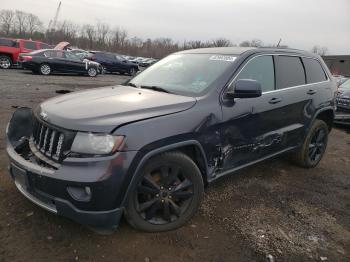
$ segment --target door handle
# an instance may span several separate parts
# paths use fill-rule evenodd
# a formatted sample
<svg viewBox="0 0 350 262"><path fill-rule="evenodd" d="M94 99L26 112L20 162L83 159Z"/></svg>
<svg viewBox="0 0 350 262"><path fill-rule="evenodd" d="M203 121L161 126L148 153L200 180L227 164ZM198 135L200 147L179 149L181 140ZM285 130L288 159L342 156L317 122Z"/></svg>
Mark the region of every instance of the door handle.
<svg viewBox="0 0 350 262"><path fill-rule="evenodd" d="M282 101L282 99L280 98L273 98L268 102L271 104L276 104Z"/></svg>
<svg viewBox="0 0 350 262"><path fill-rule="evenodd" d="M312 95L318 92L315 90L310 89L307 93L307 94Z"/></svg>

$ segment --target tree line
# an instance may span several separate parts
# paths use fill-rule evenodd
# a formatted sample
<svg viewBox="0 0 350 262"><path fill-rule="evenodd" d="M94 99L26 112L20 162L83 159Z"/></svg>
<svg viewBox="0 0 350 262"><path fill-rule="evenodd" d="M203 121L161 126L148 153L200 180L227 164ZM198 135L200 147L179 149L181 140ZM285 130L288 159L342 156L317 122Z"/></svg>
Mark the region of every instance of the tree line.
<svg viewBox="0 0 350 262"><path fill-rule="evenodd" d="M127 30L120 27L113 27L108 24L99 22L95 24L86 24L80 25L67 20L58 22L55 28L48 30L37 15L17 10L3 10L0 10L0 36L19 38L28 38L34 40L39 40L54 45L62 41L67 41L73 46L88 50L97 50L113 52L135 56L139 56L161 58L171 53L182 50L188 49L210 47L226 47L230 46L257 47L273 47L274 45L265 44L259 39L248 40L237 44L232 43L229 39L223 38L214 39L210 41L192 40L179 43L170 38L143 39L135 36L130 36ZM313 51L318 52L327 52L327 48L314 46ZM279 47L288 47L285 45Z"/></svg>

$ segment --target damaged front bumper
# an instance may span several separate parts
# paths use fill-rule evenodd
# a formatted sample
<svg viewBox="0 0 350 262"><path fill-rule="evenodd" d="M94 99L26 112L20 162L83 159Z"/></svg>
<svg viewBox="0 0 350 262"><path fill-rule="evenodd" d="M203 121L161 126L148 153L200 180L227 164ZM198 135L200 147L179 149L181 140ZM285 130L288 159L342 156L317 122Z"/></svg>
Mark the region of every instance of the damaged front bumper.
<svg viewBox="0 0 350 262"><path fill-rule="evenodd" d="M93 158L66 158L55 167L38 158L30 149L30 140L32 129L30 120L32 116L31 110L20 108L14 115L11 120L6 131L7 137L7 145L6 149L10 160L9 172L17 188L24 196L37 205L52 213L69 218L81 224L102 227L113 227L117 226L123 213L123 209L120 205L121 201L124 197L121 188L127 172L127 169L136 152L119 152L112 156Z"/></svg>
<svg viewBox="0 0 350 262"><path fill-rule="evenodd" d="M340 110L336 111L334 121L335 124L346 125L350 125L350 109L346 111L344 110ZM339 110L339 107L338 108Z"/></svg>

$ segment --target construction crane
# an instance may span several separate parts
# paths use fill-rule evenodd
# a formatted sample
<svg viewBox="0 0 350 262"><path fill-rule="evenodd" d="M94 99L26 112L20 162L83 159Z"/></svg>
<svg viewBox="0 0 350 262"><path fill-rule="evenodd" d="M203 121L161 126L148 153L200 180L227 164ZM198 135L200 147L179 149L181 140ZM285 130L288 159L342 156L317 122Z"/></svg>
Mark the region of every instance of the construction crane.
<svg viewBox="0 0 350 262"><path fill-rule="evenodd" d="M50 20L48 27L48 31L50 31L55 30L57 22L58 17L60 10L61 6L61 2L60 1L58 6L53 20Z"/></svg>

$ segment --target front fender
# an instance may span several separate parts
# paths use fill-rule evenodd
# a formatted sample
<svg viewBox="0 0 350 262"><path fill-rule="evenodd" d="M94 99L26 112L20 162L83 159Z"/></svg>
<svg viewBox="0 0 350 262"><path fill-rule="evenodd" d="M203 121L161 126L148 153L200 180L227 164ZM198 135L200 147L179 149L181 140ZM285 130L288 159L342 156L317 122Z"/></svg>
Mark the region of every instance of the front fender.
<svg viewBox="0 0 350 262"><path fill-rule="evenodd" d="M182 148L188 146L195 146L199 151L204 162L205 170L204 179L208 180L208 175L209 173L207 167L207 159L203 148L200 143L196 140L186 140L188 141L184 141L157 148L153 150L148 152L141 156L141 160L136 160L140 162L138 162L137 166L132 173L132 176L126 190L123 201L122 200L121 206L124 207L126 206L128 199L132 191L132 189L141 174L141 172L140 172L147 162L147 161L153 157L162 153ZM142 152L142 149L141 151L138 152Z"/></svg>

